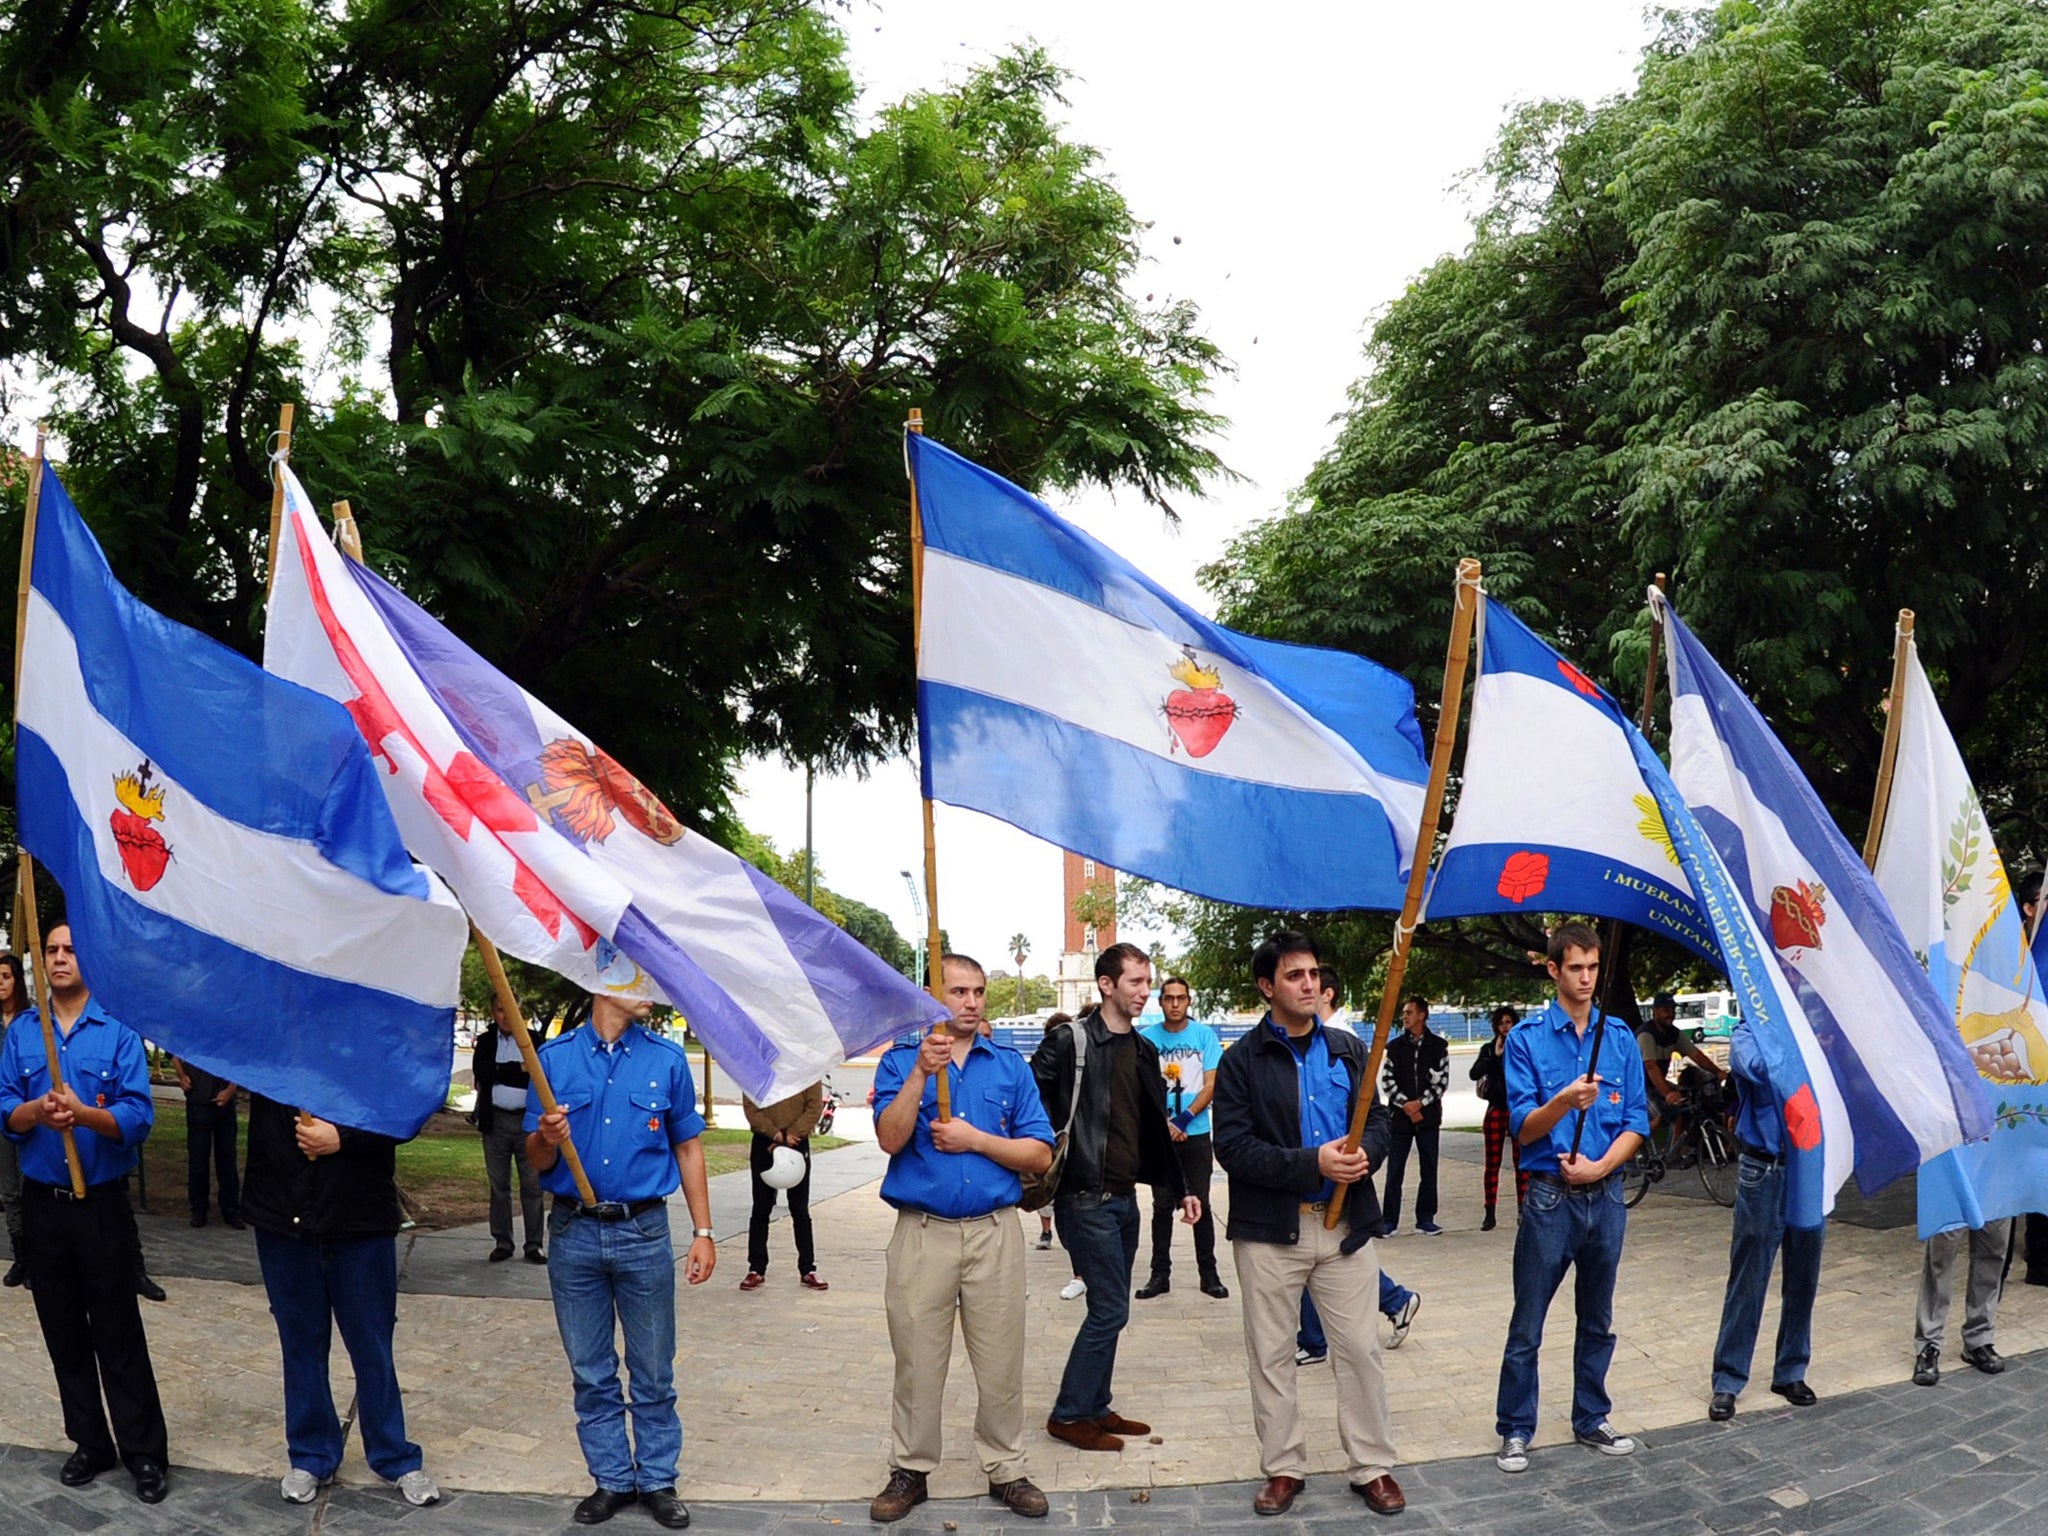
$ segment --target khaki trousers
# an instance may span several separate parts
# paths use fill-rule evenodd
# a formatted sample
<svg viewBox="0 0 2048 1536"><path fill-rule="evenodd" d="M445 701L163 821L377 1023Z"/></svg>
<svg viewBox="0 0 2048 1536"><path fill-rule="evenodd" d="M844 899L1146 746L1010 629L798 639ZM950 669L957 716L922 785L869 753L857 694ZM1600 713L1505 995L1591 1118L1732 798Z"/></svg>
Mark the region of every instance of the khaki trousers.
<svg viewBox="0 0 2048 1536"><path fill-rule="evenodd" d="M974 1434L977 1455L990 1482L1003 1483L1023 1477L1025 1306L1024 1237L1014 1209L1004 1208L984 1217L954 1222L902 1209L887 1249L886 1310L895 1366L892 1412L892 1467L926 1474L936 1470L941 1460L944 1400L956 1312L978 1392Z"/></svg>
<svg viewBox="0 0 2048 1536"><path fill-rule="evenodd" d="M1304 1209L1297 1245L1237 1240L1232 1244L1241 1297L1253 1411L1264 1477L1307 1478L1308 1461L1298 1405L1295 1354L1301 1295L1305 1284L1323 1318L1337 1391L1339 1437L1347 1459L1349 1482L1359 1486L1390 1472L1396 1458L1377 1333L1379 1268L1373 1242L1345 1257L1339 1249L1345 1233L1325 1231L1320 1213Z"/></svg>

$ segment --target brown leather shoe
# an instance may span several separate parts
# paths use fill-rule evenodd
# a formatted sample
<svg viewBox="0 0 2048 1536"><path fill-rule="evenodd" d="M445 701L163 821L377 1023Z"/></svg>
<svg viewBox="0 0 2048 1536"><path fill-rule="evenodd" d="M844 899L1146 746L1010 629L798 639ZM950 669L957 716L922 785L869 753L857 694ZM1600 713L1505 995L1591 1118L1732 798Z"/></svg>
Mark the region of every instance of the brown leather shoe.
<svg viewBox="0 0 2048 1536"><path fill-rule="evenodd" d="M815 1271L803 1273L800 1277L800 1282L803 1287L811 1290L821 1292L829 1290L829 1283L818 1276Z"/></svg>
<svg viewBox="0 0 2048 1536"><path fill-rule="evenodd" d="M1026 1518L1044 1518L1048 1512L1047 1496L1026 1478L1020 1477L1005 1483L991 1482L988 1486L990 1497L1006 1506L1011 1512Z"/></svg>
<svg viewBox="0 0 2048 1536"><path fill-rule="evenodd" d="M760 1288L765 1284L765 1278L762 1274L749 1271L739 1283L739 1290L751 1292Z"/></svg>
<svg viewBox="0 0 2048 1536"><path fill-rule="evenodd" d="M1304 1480L1286 1476L1277 1476L1270 1479L1253 1500L1254 1512L1263 1516L1281 1515L1287 1512L1297 1496L1305 1486Z"/></svg>
<svg viewBox="0 0 2048 1536"><path fill-rule="evenodd" d="M927 1500L927 1474L892 1467L887 1485L870 1503L870 1520L875 1523L889 1523L903 1519L916 1506Z"/></svg>
<svg viewBox="0 0 2048 1536"><path fill-rule="evenodd" d="M1384 1474L1364 1485L1352 1484L1353 1490L1361 1496L1372 1511L1384 1515L1400 1514L1405 1508L1405 1497L1398 1484L1390 1474Z"/></svg>
<svg viewBox="0 0 2048 1536"><path fill-rule="evenodd" d="M1087 1451L1122 1451L1124 1440L1104 1429L1096 1420L1062 1421L1048 1418L1045 1429L1051 1437Z"/></svg>
<svg viewBox="0 0 2048 1536"><path fill-rule="evenodd" d="M1112 1411L1099 1416L1095 1421L1100 1428L1112 1434L1127 1437L1143 1437L1151 1434L1151 1425L1124 1418Z"/></svg>

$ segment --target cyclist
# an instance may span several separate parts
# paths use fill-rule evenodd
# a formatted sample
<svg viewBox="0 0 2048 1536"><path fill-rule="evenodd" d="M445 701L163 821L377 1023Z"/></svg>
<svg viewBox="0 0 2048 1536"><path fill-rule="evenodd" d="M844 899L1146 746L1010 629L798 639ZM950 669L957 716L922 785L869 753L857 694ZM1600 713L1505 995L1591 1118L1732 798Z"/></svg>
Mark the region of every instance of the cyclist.
<svg viewBox="0 0 2048 1536"><path fill-rule="evenodd" d="M1680 1168L1692 1165L1693 1154L1683 1149L1686 1130L1685 1094L1671 1076L1673 1058L1682 1055L1699 1068L1710 1074L1716 1083L1725 1082L1727 1075L1698 1044L1690 1040L1676 1025L1677 1003L1670 993L1658 993L1653 1000L1649 1020L1635 1036L1642 1060L1653 1136L1659 1122L1668 1122L1669 1167Z"/></svg>

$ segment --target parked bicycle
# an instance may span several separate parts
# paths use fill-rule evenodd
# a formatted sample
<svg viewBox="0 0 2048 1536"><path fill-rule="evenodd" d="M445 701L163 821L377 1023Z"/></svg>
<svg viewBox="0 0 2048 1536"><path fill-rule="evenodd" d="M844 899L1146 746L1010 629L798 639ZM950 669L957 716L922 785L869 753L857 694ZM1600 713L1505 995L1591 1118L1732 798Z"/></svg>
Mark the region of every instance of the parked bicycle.
<svg viewBox="0 0 2048 1536"><path fill-rule="evenodd" d="M1733 1206L1738 1184L1738 1151L1729 1120L1726 1089L1689 1067L1679 1083L1685 1097L1672 1118L1667 1118L1622 1169L1626 1206L1634 1207L1669 1174L1689 1168L1696 1170L1706 1195L1722 1207ZM1672 1124L1682 1121L1684 1130L1675 1150L1671 1145Z"/></svg>

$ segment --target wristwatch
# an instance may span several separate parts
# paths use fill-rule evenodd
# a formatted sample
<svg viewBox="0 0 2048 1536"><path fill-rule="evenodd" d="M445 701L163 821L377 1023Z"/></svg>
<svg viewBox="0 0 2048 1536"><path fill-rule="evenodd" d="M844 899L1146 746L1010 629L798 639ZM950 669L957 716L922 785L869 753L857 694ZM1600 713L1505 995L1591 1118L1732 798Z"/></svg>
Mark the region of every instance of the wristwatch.
<svg viewBox="0 0 2048 1536"><path fill-rule="evenodd" d="M715 1230L709 1227L693 1227L692 1232L693 1238L715 1239Z"/></svg>

